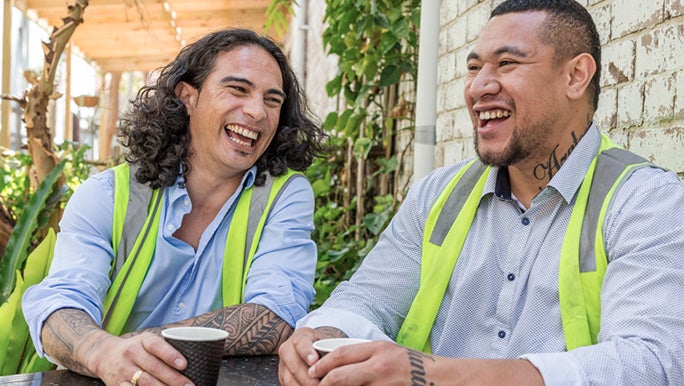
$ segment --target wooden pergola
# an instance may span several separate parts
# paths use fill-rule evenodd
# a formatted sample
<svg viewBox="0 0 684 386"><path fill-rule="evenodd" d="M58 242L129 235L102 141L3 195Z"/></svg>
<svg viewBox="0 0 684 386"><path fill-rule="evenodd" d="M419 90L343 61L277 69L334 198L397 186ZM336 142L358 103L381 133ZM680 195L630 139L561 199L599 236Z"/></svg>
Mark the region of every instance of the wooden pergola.
<svg viewBox="0 0 684 386"><path fill-rule="evenodd" d="M74 47L104 75L109 74L101 104L103 113L100 129L100 158L108 157L111 138L115 133L115 127L118 116L109 112L118 112L118 83L122 73L134 71L149 72L162 66L171 61L183 46L214 30L229 27L243 27L263 31L266 18L266 10L272 0L90 0L84 14L84 23L78 26L70 40L69 47ZM67 6L73 1L67 0L4 0L5 10L10 9L12 4L30 18L50 26L60 26L67 12ZM70 55L66 55L67 73L65 77L70 85ZM8 30L7 24L12 22L5 11L4 31ZM3 63L10 64L6 48L3 53ZM9 134L3 133L0 145L6 146L5 137ZM65 98L72 99L68 85ZM7 114L3 105L3 128ZM5 36L3 46L9 45L9 38ZM71 117L68 102L66 116ZM72 127L67 123L67 131ZM3 73L3 86L6 81ZM10 65L3 65L4 70Z"/></svg>

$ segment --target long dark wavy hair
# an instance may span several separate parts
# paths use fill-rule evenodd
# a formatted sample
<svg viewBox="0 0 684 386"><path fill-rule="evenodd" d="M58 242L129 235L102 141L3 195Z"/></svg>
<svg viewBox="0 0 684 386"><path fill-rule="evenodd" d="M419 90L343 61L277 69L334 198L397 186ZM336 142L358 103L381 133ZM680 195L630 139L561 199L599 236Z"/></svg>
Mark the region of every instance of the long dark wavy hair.
<svg viewBox="0 0 684 386"><path fill-rule="evenodd" d="M216 57L221 53L246 45L253 45L261 47L271 54L277 62L282 74L283 88L286 97L281 109L277 131L270 145L256 162L257 172L256 185L263 185L267 172L274 176L283 175L289 168L303 172L313 161L315 157L320 156L327 151L325 144L327 136L318 122L313 120L307 105L306 98L286 57L277 44L267 37L246 29L225 29L214 32L183 48L173 61L161 69L156 81L140 89L121 121L119 142L128 149L125 160L138 166L135 176L140 183L148 183L153 189L171 185L176 181L182 164L184 177L189 172L187 161L191 154L191 137L189 129L189 117L185 106L175 93L176 87L182 80L200 91L205 80L214 67Z"/></svg>

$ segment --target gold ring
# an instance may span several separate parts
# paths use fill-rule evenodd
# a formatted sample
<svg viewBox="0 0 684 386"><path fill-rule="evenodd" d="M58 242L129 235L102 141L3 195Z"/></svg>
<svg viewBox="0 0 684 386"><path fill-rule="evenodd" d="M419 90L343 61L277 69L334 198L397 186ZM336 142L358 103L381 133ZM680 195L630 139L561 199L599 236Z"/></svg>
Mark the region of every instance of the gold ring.
<svg viewBox="0 0 684 386"><path fill-rule="evenodd" d="M136 385L144 371L142 370L143 369L136 371L131 379L131 384Z"/></svg>

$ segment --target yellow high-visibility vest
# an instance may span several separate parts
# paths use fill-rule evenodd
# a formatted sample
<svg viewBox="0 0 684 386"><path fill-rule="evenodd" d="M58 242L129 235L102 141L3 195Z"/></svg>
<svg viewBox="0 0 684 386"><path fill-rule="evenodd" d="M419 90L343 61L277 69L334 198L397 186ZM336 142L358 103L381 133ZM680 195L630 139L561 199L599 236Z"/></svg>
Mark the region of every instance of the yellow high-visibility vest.
<svg viewBox="0 0 684 386"><path fill-rule="evenodd" d="M594 158L579 189L560 252L559 275L559 296L562 324L567 350L596 343L600 325L600 292L608 261L605 252L601 225L615 192L632 172L641 167L652 166L643 158L617 146L604 135L598 154ZM423 239L420 286L397 337L397 343L430 353L429 337L443 298L477 210L490 167L475 159L461 169L442 192L431 209L426 222Z"/></svg>

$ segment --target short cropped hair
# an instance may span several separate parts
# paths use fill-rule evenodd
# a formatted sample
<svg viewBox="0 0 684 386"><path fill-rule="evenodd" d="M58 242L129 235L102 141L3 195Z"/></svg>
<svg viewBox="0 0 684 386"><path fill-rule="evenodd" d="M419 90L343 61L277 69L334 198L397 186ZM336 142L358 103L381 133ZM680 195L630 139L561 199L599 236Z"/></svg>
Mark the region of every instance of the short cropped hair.
<svg viewBox="0 0 684 386"><path fill-rule="evenodd" d="M601 43L594 21L585 7L573 0L507 0L496 7L491 13L490 18L504 14L535 11L540 11L548 14L543 26L538 33L539 40L554 47L554 60L557 65L582 53L589 53L596 63L597 68L588 88L588 96L595 112L597 110L600 90L601 56Z"/></svg>

